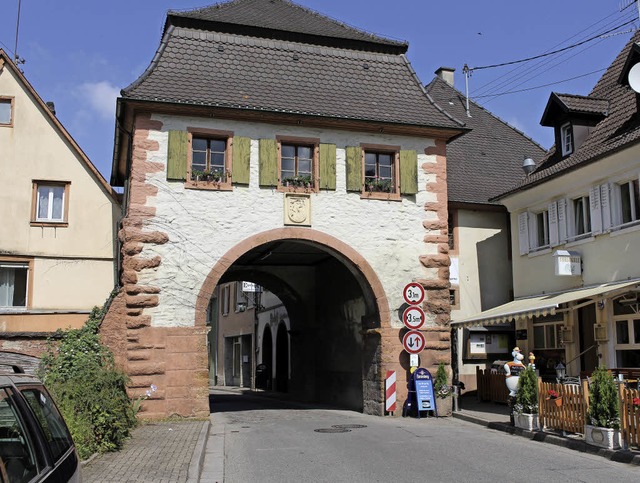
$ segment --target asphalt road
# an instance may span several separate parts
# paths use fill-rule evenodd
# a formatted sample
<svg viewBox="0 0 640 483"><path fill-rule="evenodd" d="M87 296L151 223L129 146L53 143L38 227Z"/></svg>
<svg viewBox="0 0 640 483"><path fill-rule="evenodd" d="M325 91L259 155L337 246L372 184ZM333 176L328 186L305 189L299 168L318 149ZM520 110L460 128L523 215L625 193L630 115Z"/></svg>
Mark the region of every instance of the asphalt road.
<svg viewBox="0 0 640 483"><path fill-rule="evenodd" d="M219 435L224 434L224 481L229 483L254 481L265 482L365 482L410 481L446 482L455 481L494 482L640 482L640 467L613 462L603 458L492 430L453 418L428 418L418 419L369 416L350 411L301 406L248 396L230 395L212 395L213 424Z"/></svg>

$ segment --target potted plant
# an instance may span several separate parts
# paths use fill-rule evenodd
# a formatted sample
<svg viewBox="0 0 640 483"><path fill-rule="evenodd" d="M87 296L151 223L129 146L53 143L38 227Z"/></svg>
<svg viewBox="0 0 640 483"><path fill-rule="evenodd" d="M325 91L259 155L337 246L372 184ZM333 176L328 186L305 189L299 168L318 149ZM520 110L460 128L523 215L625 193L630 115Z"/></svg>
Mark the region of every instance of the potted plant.
<svg viewBox="0 0 640 483"><path fill-rule="evenodd" d="M437 369L434 381L434 390L437 398L438 416L450 416L452 407L451 394L451 389L448 383L448 376L444 363L440 362Z"/></svg>
<svg viewBox="0 0 640 483"><path fill-rule="evenodd" d="M520 373L518 383L518 389L515 397L514 412L514 426L531 431L538 429L538 386L537 377L534 369L530 365Z"/></svg>
<svg viewBox="0 0 640 483"><path fill-rule="evenodd" d="M558 392L552 389L547 390L547 395L546 400L549 400L554 402L557 407L558 405L558 407L562 406L562 398Z"/></svg>
<svg viewBox="0 0 640 483"><path fill-rule="evenodd" d="M312 188L312 179L310 175L298 175L300 176L288 177L283 179L282 184L286 187L292 187L296 188L300 187L305 188Z"/></svg>
<svg viewBox="0 0 640 483"><path fill-rule="evenodd" d="M600 447L610 449L617 449L621 447L620 434L620 411L619 406L620 402L614 377L605 367L599 367L594 371L590 386L589 401L589 409L586 416L585 433L585 439L587 443Z"/></svg>
<svg viewBox="0 0 640 483"><path fill-rule="evenodd" d="M369 178L365 180L365 190L369 192L375 192L392 193L392 181L389 179L382 179L377 177L375 178Z"/></svg>

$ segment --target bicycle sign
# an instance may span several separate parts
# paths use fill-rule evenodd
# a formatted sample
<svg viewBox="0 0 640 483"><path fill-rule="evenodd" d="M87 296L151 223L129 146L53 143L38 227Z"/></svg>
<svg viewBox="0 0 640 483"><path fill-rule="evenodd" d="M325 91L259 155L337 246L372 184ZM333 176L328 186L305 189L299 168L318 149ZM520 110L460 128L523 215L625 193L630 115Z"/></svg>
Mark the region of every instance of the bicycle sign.
<svg viewBox="0 0 640 483"><path fill-rule="evenodd" d="M425 321L425 314L423 310L418 306L411 306L404 310L403 315L403 322L406 327L413 330L418 329L422 327Z"/></svg>
<svg viewBox="0 0 640 483"><path fill-rule="evenodd" d="M408 284L404 287L403 294L404 299L408 304L412 305L416 305L421 303L424 299L425 293L424 289L421 284L414 282Z"/></svg>

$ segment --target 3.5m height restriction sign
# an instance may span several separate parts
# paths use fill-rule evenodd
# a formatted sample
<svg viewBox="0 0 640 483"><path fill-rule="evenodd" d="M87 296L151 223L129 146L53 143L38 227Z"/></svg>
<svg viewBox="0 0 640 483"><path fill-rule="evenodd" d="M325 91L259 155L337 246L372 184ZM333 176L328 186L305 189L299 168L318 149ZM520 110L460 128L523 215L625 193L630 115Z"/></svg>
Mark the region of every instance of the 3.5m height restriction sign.
<svg viewBox="0 0 640 483"><path fill-rule="evenodd" d="M413 354L417 354L422 352L425 347L426 343L426 339L422 333L417 331L411 330L406 333L403 338L403 344L404 348L408 353Z"/></svg>
<svg viewBox="0 0 640 483"><path fill-rule="evenodd" d="M425 314L423 310L418 306L409 306L403 313L403 322L406 327L412 330L418 329L422 327L425 321Z"/></svg>

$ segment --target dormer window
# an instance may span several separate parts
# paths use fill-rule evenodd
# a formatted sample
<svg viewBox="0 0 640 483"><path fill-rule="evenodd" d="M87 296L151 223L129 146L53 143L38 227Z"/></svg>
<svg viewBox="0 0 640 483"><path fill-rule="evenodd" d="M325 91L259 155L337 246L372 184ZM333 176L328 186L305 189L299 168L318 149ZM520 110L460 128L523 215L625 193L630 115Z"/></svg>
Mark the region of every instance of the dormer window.
<svg viewBox="0 0 640 483"><path fill-rule="evenodd" d="M565 156L570 155L573 151L573 136L572 127L570 123L565 123L567 124L562 125L560 132L560 137L562 149L562 155Z"/></svg>

